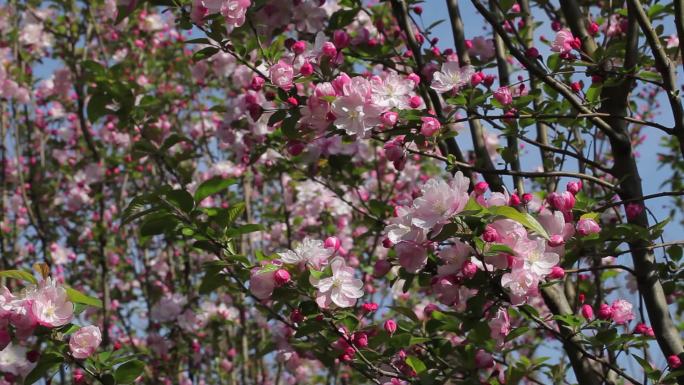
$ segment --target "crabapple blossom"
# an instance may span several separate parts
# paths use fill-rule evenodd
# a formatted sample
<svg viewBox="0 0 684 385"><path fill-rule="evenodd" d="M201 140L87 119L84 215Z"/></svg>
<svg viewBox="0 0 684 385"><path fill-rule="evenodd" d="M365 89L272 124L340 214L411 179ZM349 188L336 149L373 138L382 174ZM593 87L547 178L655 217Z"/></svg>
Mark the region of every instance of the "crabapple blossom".
<svg viewBox="0 0 684 385"><path fill-rule="evenodd" d="M617 324L626 324L633 320L635 316L632 311L632 304L627 301L623 299L616 299L611 305L611 317L613 321Z"/></svg>
<svg viewBox="0 0 684 385"><path fill-rule="evenodd" d="M572 32L566 29L558 31L553 42L551 46L551 50L555 52L564 53L568 53L574 49L578 49L581 44L578 39L573 36Z"/></svg>
<svg viewBox="0 0 684 385"><path fill-rule="evenodd" d="M302 242L297 245L294 250L289 250L278 253L283 263L292 265L305 264L315 269L319 269L323 266L327 264L329 258L335 250L326 247L324 242L320 240L308 238L305 238Z"/></svg>
<svg viewBox="0 0 684 385"><path fill-rule="evenodd" d="M332 272L332 276L324 278L317 278L313 275L310 276L311 283L318 291L316 298L316 303L322 308L327 308L333 304L340 307L350 307L354 305L357 299L363 296L363 281L354 277L354 269L347 266L343 258L337 257L332 260L330 264Z"/></svg>
<svg viewBox="0 0 684 385"><path fill-rule="evenodd" d="M291 64L287 63L285 60L281 60L269 68L270 79L273 84L278 87L284 89L282 90L289 91L293 86L293 82L294 70Z"/></svg>
<svg viewBox="0 0 684 385"><path fill-rule="evenodd" d="M100 330L97 326L91 325L80 328L72 334L69 341L69 345L72 356L77 359L85 359L92 355L101 343L102 339Z"/></svg>
<svg viewBox="0 0 684 385"><path fill-rule="evenodd" d="M596 221L590 218L583 218L578 221L577 226L577 233L582 236L585 236L598 233L601 229Z"/></svg>
<svg viewBox="0 0 684 385"><path fill-rule="evenodd" d="M469 200L468 189L470 182L459 170L448 183L441 179L429 179L421 188L422 195L414 200L411 212L413 225L426 230L431 229L436 225L444 222L454 215L462 211Z"/></svg>
<svg viewBox="0 0 684 385"><path fill-rule="evenodd" d="M53 280L49 279L41 283L36 293L32 298L31 313L32 316L38 324L48 327L56 327L64 325L70 322L73 316L74 307L73 303L69 300L66 290L62 287L57 285Z"/></svg>
<svg viewBox="0 0 684 385"><path fill-rule="evenodd" d="M458 62L450 61L442 64L441 70L433 74L433 79L431 84L431 88L438 92L444 93L453 90L458 90L469 83L471 78L475 71L471 66L459 66Z"/></svg>

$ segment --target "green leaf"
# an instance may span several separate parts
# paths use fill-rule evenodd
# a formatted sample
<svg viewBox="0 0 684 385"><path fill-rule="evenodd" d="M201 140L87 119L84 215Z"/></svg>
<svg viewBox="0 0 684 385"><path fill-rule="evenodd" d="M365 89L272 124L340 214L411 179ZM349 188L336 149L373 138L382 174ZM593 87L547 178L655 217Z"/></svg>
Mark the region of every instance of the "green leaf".
<svg viewBox="0 0 684 385"><path fill-rule="evenodd" d="M151 236L161 234L168 229L175 225L175 219L172 215L168 214L163 214L165 215L151 217L146 220L143 223L140 228L140 234L143 236Z"/></svg>
<svg viewBox="0 0 684 385"><path fill-rule="evenodd" d="M68 297L71 302L83 304L98 308L102 308L103 304L101 300L84 294L77 290L69 286L64 285Z"/></svg>
<svg viewBox="0 0 684 385"><path fill-rule="evenodd" d="M22 270L5 270L0 272L0 277L11 278L17 279L35 284L37 284L36 278L29 272Z"/></svg>
<svg viewBox="0 0 684 385"><path fill-rule="evenodd" d="M90 98L86 109L87 113L88 119L91 123L95 123L102 117L111 112L105 107L112 102L112 98L107 94L103 92L95 92Z"/></svg>
<svg viewBox="0 0 684 385"><path fill-rule="evenodd" d="M184 190L174 190L165 194L166 198L175 206L184 212L187 213L191 212L194 207L195 203L191 194Z"/></svg>
<svg viewBox="0 0 684 385"><path fill-rule="evenodd" d="M141 375L144 369L144 362L137 360L133 360L125 363L120 366L115 370L114 375L117 384L125 384L132 383L135 379Z"/></svg>
<svg viewBox="0 0 684 385"><path fill-rule="evenodd" d="M539 235L548 240L549 237L546 231L536 219L529 214L520 212L514 208L507 206L497 206L495 207L491 207L487 210L494 215L498 216L502 216L515 221L521 224L527 228L535 232Z"/></svg>
<svg viewBox="0 0 684 385"><path fill-rule="evenodd" d="M196 62L209 58L219 52L219 49L215 47L211 46L210 47L206 47L194 53L192 57L193 62Z"/></svg>
<svg viewBox="0 0 684 385"><path fill-rule="evenodd" d="M195 202L199 203L204 199L209 196L220 192L226 189L231 185L237 183L237 179L226 179L219 177L214 177L203 182L197 189L194 194Z"/></svg>
<svg viewBox="0 0 684 385"><path fill-rule="evenodd" d="M226 231L226 236L232 238L236 237L240 235L246 234L263 230L263 226L258 224L246 224L235 228L231 228Z"/></svg>
<svg viewBox="0 0 684 385"><path fill-rule="evenodd" d="M356 9L347 10L345 9L339 10L332 14L329 23L328 27L330 30L334 30L342 28L350 24L354 19L360 10L355 8Z"/></svg>
<svg viewBox="0 0 684 385"><path fill-rule="evenodd" d="M406 363L418 374L422 373L423 372L427 369L426 365L418 358L414 356L408 356L406 359Z"/></svg>
<svg viewBox="0 0 684 385"><path fill-rule="evenodd" d="M42 353L38 362L34 369L30 372L28 374L24 380L24 385L30 385L35 383L44 377L50 377L53 375L49 372L55 371L64 361L64 357L58 354L49 352L51 353Z"/></svg>
<svg viewBox="0 0 684 385"><path fill-rule="evenodd" d="M506 336L505 341L507 342L512 340L526 333L529 329L529 327L523 326L516 328L513 330Z"/></svg>

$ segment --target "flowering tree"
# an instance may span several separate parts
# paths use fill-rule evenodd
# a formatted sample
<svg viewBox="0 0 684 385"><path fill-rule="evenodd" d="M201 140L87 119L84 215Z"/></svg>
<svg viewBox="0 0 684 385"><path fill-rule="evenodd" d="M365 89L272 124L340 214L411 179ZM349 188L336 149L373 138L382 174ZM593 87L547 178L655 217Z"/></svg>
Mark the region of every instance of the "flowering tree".
<svg viewBox="0 0 684 385"><path fill-rule="evenodd" d="M679 211L684 205L684 112L676 70L684 53L684 0L643 2L469 0L476 11L465 28L458 0L445 0L454 47L440 42L421 14L439 1L281 0L95 0L10 1L0 5L0 278L0 384L385 384L684 384L682 329L684 268ZM638 165L655 150L668 178L660 181ZM648 131L662 138L658 148L639 151ZM662 184L660 192L646 195L644 181ZM671 217L661 219L651 209L665 203Z"/></svg>

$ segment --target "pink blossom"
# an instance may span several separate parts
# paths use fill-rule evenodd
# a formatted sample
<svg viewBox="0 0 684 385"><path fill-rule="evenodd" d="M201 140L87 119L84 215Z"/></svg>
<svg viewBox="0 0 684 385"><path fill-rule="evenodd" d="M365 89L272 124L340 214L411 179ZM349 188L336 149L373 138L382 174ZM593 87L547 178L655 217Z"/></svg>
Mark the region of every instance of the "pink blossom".
<svg viewBox="0 0 684 385"><path fill-rule="evenodd" d="M635 318L635 317L632 311L632 304L627 301L622 299L619 299L614 301L611 305L612 313L611 317L616 324L626 324Z"/></svg>
<svg viewBox="0 0 684 385"><path fill-rule="evenodd" d="M354 277L354 269L346 266L344 259L340 257L335 257L330 265L332 270L332 276L325 278L317 278L313 275L310 276L311 285L319 289L316 298L316 303L322 308L328 308L332 304L342 307L350 307L354 305L357 299L363 296L363 281Z"/></svg>
<svg viewBox="0 0 684 385"><path fill-rule="evenodd" d="M485 62L491 59L495 56L495 48L493 39L482 37L484 36L477 36L471 41L472 45L468 50L468 53L473 56L478 56L480 61Z"/></svg>
<svg viewBox="0 0 684 385"><path fill-rule="evenodd" d="M418 198L414 200L412 210L412 223L416 226L423 229L430 229L462 211L469 199L468 190L470 180L459 171L454 176L452 180L448 183L441 179L431 178L422 186L421 191L422 195Z"/></svg>
<svg viewBox="0 0 684 385"><path fill-rule="evenodd" d="M521 266L514 266L510 272L503 275L501 279L501 286L509 292L511 303L514 305L519 305L525 303L529 296L536 295L540 277L532 269L524 268Z"/></svg>
<svg viewBox="0 0 684 385"><path fill-rule="evenodd" d="M421 117L422 123L420 133L426 137L430 137L439 132L441 126L440 122L436 118L430 117Z"/></svg>
<svg viewBox="0 0 684 385"><path fill-rule="evenodd" d="M269 68L269 73L271 82L276 86L281 88L286 91L288 91L292 88L293 84L294 69L290 64L283 60L281 60Z"/></svg>
<svg viewBox="0 0 684 385"><path fill-rule="evenodd" d="M500 103L505 106L506 106L512 103L513 99L510 90L508 86L504 86L499 88L493 93L494 98Z"/></svg>
<svg viewBox="0 0 684 385"><path fill-rule="evenodd" d="M481 369L490 368L494 366L494 360L492 355L486 351L482 349L478 349L475 355L475 363L476 367Z"/></svg>
<svg viewBox="0 0 684 385"><path fill-rule="evenodd" d="M453 61L442 64L441 70L433 74L433 79L430 87L438 92L447 92L453 90L458 90L469 83L472 76L475 71L471 66L460 67L458 63Z"/></svg>
<svg viewBox="0 0 684 385"><path fill-rule="evenodd" d="M229 30L235 27L239 27L244 24L247 11L251 4L251 0L223 0L220 8L220 12L225 19L227 25Z"/></svg>
<svg viewBox="0 0 684 385"><path fill-rule="evenodd" d="M28 348L11 343L4 349L0 351L0 372L4 372L7 379L7 373L17 376L24 376L30 372L35 365L27 359Z"/></svg>
<svg viewBox="0 0 684 385"><path fill-rule="evenodd" d="M568 53L574 49L579 48L579 39L576 39L569 30L564 29L557 32L555 39L551 46L551 50L555 52L564 53Z"/></svg>
<svg viewBox="0 0 684 385"><path fill-rule="evenodd" d="M342 91L343 95L335 100L332 105L332 111L336 118L335 123L336 127L345 130L348 135L355 135L358 137L365 137L369 131L381 123L380 116L384 112L384 108L373 103L371 99L371 86L367 79L360 77L356 77L342 84Z"/></svg>
<svg viewBox="0 0 684 385"><path fill-rule="evenodd" d="M503 308L499 308L492 318L490 319L489 324L491 338L492 338L496 341L498 346L502 346L511 329L510 318L508 312Z"/></svg>
<svg viewBox="0 0 684 385"><path fill-rule="evenodd" d="M556 253L546 251L546 242L542 239L536 239L538 240L527 241L522 243L514 250L523 258L524 262L523 267L531 271L539 277L544 277L552 272L553 267L559 263L560 259L559 255Z"/></svg>
<svg viewBox="0 0 684 385"><path fill-rule="evenodd" d="M586 304L583 304L581 308L581 313L583 317L587 320L591 320L594 318L594 314L593 309L590 305Z"/></svg>
<svg viewBox="0 0 684 385"><path fill-rule="evenodd" d="M62 286L57 286L55 282L48 278L46 281L42 282L33 300L31 307L31 314L35 320L41 325L48 327L55 327L62 326L70 322L73 316L73 303L69 301L66 290Z"/></svg>
<svg viewBox="0 0 684 385"><path fill-rule="evenodd" d="M183 307L187 302L184 296L178 293L175 293L161 298L152 308L150 312L150 317L154 320L160 322L165 322L174 321L181 314Z"/></svg>
<svg viewBox="0 0 684 385"><path fill-rule="evenodd" d="M427 264L427 252L425 248L415 242L407 241L403 241L394 246L401 266L409 273L416 273L422 269Z"/></svg>
<svg viewBox="0 0 684 385"><path fill-rule="evenodd" d="M276 269L272 266L261 269L257 268L252 270L249 283L250 292L259 299L264 300L270 298L276 286L275 277L275 273Z"/></svg>
<svg viewBox="0 0 684 385"><path fill-rule="evenodd" d="M81 328L73 333L69 341L69 345L72 356L77 359L85 359L92 355L99 346L102 340L100 330L97 326L92 325Z"/></svg>
<svg viewBox="0 0 684 385"><path fill-rule="evenodd" d="M302 242L297 245L294 250L289 250L278 253L283 263L295 265L300 264L305 264L317 270L327 264L329 258L333 253L334 250L326 247L323 241L315 239L305 238Z"/></svg>
<svg viewBox="0 0 684 385"><path fill-rule="evenodd" d="M601 229L597 222L590 218L583 218L578 221L577 226L577 231L581 236L585 236L593 234L599 233Z"/></svg>

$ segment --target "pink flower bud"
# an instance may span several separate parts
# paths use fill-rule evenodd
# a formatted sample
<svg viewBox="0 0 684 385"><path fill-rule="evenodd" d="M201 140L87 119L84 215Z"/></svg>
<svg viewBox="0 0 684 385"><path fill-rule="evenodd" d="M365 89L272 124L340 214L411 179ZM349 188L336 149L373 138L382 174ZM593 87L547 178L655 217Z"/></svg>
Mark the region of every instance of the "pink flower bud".
<svg viewBox="0 0 684 385"><path fill-rule="evenodd" d="M574 206L576 201L573 194L567 191L560 193L552 192L547 198L547 200L551 206L553 208L560 211L570 211Z"/></svg>
<svg viewBox="0 0 684 385"><path fill-rule="evenodd" d="M638 323L635 327L634 332L635 334L639 334L648 335L651 328L647 325L643 323Z"/></svg>
<svg viewBox="0 0 684 385"><path fill-rule="evenodd" d="M520 197L517 194L513 193L515 194L511 194L509 200L509 205L512 206L516 206L520 205L521 201Z"/></svg>
<svg viewBox="0 0 684 385"><path fill-rule="evenodd" d="M322 51L323 55L328 57L333 58L338 55L337 54L337 49L335 45L331 42L328 42L324 43L321 51Z"/></svg>
<svg viewBox="0 0 684 385"><path fill-rule="evenodd" d="M409 106L412 108L419 108L422 104L422 98L419 96L414 96L409 99Z"/></svg>
<svg viewBox="0 0 684 385"><path fill-rule="evenodd" d="M477 368L482 369L492 368L494 365L494 360L492 355L483 349L479 349L475 355L475 363Z"/></svg>
<svg viewBox="0 0 684 385"><path fill-rule="evenodd" d="M296 42L292 45L291 49L295 54L299 55L303 53L306 49L306 42L301 40Z"/></svg>
<svg viewBox="0 0 684 385"><path fill-rule="evenodd" d="M482 237L485 242L496 242L500 241L501 238L495 228L489 225L488 224L485 228L484 232Z"/></svg>
<svg viewBox="0 0 684 385"><path fill-rule="evenodd" d="M415 73L410 73L412 74L407 75L407 79L410 80L416 85L420 84L420 80L421 82L419 75Z"/></svg>
<svg viewBox="0 0 684 385"><path fill-rule="evenodd" d="M680 358L676 355L671 355L667 357L667 361L670 368L673 369L677 369L682 366L682 362Z"/></svg>
<svg viewBox="0 0 684 385"><path fill-rule="evenodd" d="M429 117L422 117L421 119L422 123L421 128L421 134L427 137L430 137L436 134L441 129L441 125L439 121L435 118Z"/></svg>
<svg viewBox="0 0 684 385"><path fill-rule="evenodd" d="M337 48L342 49L348 47L351 39L348 33L343 30L336 30L333 34L333 43Z"/></svg>
<svg viewBox="0 0 684 385"><path fill-rule="evenodd" d="M395 333L397 329L397 325L395 321L391 319L388 320L384 322L384 330L391 336Z"/></svg>
<svg viewBox="0 0 684 385"><path fill-rule="evenodd" d="M380 259L378 260L377 260L374 266L373 275L374 277L379 278L384 276L390 271L392 266L390 262L384 259Z"/></svg>
<svg viewBox="0 0 684 385"><path fill-rule="evenodd" d="M582 236L585 236L593 234L599 233L601 229L599 225L592 219L588 218L584 218L579 220L576 227L577 232Z"/></svg>
<svg viewBox="0 0 684 385"><path fill-rule="evenodd" d="M562 245L566 242L565 241L562 235L557 234L553 234L550 238L548 242L548 245L552 247L557 247Z"/></svg>
<svg viewBox="0 0 684 385"><path fill-rule="evenodd" d="M341 241L335 236L329 236L324 242L324 247L327 248L331 248L335 251L338 251L341 245Z"/></svg>
<svg viewBox="0 0 684 385"><path fill-rule="evenodd" d="M572 181L567 183L566 190L575 195L582 189L583 185L581 180L577 180L579 181Z"/></svg>
<svg viewBox="0 0 684 385"><path fill-rule="evenodd" d="M420 6L417 5L413 7L413 11L418 15L421 15L423 12L423 8Z"/></svg>
<svg viewBox="0 0 684 385"><path fill-rule="evenodd" d="M562 267L558 266L553 266L551 272L548 277L551 279L561 279L564 277L565 273L564 269Z"/></svg>
<svg viewBox="0 0 684 385"><path fill-rule="evenodd" d="M258 91L262 89L264 84L265 84L265 79L260 76L254 76L251 81L250 86L251 90Z"/></svg>
<svg viewBox="0 0 684 385"><path fill-rule="evenodd" d="M484 81L485 77L484 73L480 72L477 72L472 75L470 80L471 86L475 87Z"/></svg>
<svg viewBox="0 0 684 385"><path fill-rule="evenodd" d="M589 34L593 36L597 35L599 31L599 27L598 23L592 21L588 26L587 29Z"/></svg>
<svg viewBox="0 0 684 385"><path fill-rule="evenodd" d="M591 320L594 318L594 314L593 309L590 305L586 304L583 304L581 308L581 313L583 317L587 320Z"/></svg>
<svg viewBox="0 0 684 385"><path fill-rule="evenodd" d="M314 71L314 69L311 63L307 62L305 62L300 68L300 74L303 76L307 76L311 75Z"/></svg>
<svg viewBox="0 0 684 385"><path fill-rule="evenodd" d="M462 269L461 267L461 272L465 278L470 279L474 277L477 272L478 268L477 267L472 261L468 260L463 263Z"/></svg>
<svg viewBox="0 0 684 385"><path fill-rule="evenodd" d="M598 317L603 320L607 320L611 319L613 311L612 311L611 307L607 304L603 303L602 305L601 303L598 313Z"/></svg>
<svg viewBox="0 0 684 385"><path fill-rule="evenodd" d="M526 57L530 58L531 59L535 59L539 58L540 54L538 49L534 47L529 47L531 48L526 49L525 53Z"/></svg>
<svg viewBox="0 0 684 385"><path fill-rule="evenodd" d="M524 195L523 193L523 202L526 204L532 201L534 197L533 195L529 193L525 193Z"/></svg>
<svg viewBox="0 0 684 385"><path fill-rule="evenodd" d="M368 337L366 333L360 332L358 332L353 334L352 339L353 344L359 348L364 348L369 345L368 344Z"/></svg>
<svg viewBox="0 0 684 385"><path fill-rule="evenodd" d="M274 277L274 279L277 286L282 286L290 282L291 280L291 276L289 272L287 270L283 269L279 269L275 272Z"/></svg>
<svg viewBox="0 0 684 385"><path fill-rule="evenodd" d="M572 82L570 86L571 86L572 91L575 93L580 93L580 92L582 89L582 83L578 81L579 82Z"/></svg>
<svg viewBox="0 0 684 385"><path fill-rule="evenodd" d="M300 323L304 321L304 316L299 309L295 309L291 312L290 316L290 320L295 323Z"/></svg>
<svg viewBox="0 0 684 385"><path fill-rule="evenodd" d="M643 211L643 207L641 204L637 203L628 203L625 207L625 209L626 215L629 220L632 220L639 216Z"/></svg>
<svg viewBox="0 0 684 385"><path fill-rule="evenodd" d="M398 119L398 112L389 111L384 113L383 113L380 118L381 122L385 125L389 127L392 127L397 123Z"/></svg>
<svg viewBox="0 0 684 385"><path fill-rule="evenodd" d="M486 75L483 81L483 84L488 87L490 87L493 83L495 79L495 76L493 75Z"/></svg>
<svg viewBox="0 0 684 385"><path fill-rule="evenodd" d="M293 156L297 156L303 152L305 148L305 144L299 141L289 141L287 145L287 149L289 153Z"/></svg>
<svg viewBox="0 0 684 385"><path fill-rule="evenodd" d="M485 193L487 191L489 187L487 182L481 181L477 183L476 182L474 189L475 193L479 195L481 195Z"/></svg>
<svg viewBox="0 0 684 385"><path fill-rule="evenodd" d="M368 302L370 303L365 303L362 305L362 309L364 313L368 314L369 313L375 312L379 308L378 304L373 302Z"/></svg>

